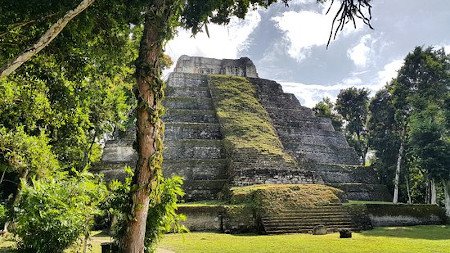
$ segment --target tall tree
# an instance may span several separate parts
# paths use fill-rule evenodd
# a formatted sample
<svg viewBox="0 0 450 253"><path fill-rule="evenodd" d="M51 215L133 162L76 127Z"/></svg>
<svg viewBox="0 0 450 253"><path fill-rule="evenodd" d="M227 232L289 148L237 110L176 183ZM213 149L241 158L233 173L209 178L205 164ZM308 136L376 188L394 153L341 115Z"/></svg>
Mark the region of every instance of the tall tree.
<svg viewBox="0 0 450 253"><path fill-rule="evenodd" d="M375 151L376 159L374 165L379 173L382 183L393 189L393 183L392 179L394 176L397 157L396 153L399 147L399 137L396 131L396 123L394 118L395 112L392 102L392 96L387 89L382 89L375 94L375 95L371 100L369 106L369 118L368 123L369 147Z"/></svg>
<svg viewBox="0 0 450 253"><path fill-rule="evenodd" d="M365 165L366 157L368 151L367 136L367 131L366 127L368 115L368 108L369 100L368 96L369 92L366 88L359 89L354 87L341 90L336 101L336 111L342 116L346 122L345 129L347 134L347 138L351 146L354 146L361 160L363 165Z"/></svg>
<svg viewBox="0 0 450 253"><path fill-rule="evenodd" d="M443 50L436 50L429 48L416 47L413 51L406 56L404 64L399 71L397 77L389 87L390 92L392 96L393 105L395 109L395 119L397 123L400 141L400 145L397 154L397 166L394 181L394 195L393 202L397 204L398 198L398 189L401 166L405 153L405 147L407 143L409 131L409 126L412 115L426 109L430 101L437 101L448 92L448 60ZM442 105L442 102L438 102Z"/></svg>

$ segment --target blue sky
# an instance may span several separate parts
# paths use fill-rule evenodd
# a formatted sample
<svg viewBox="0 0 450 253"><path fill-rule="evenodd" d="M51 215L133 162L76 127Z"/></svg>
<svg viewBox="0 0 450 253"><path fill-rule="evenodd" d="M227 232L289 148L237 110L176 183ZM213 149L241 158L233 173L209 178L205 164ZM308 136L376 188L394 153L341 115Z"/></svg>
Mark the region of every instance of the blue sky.
<svg viewBox="0 0 450 253"><path fill-rule="evenodd" d="M281 83L286 92L294 93L303 105L311 107L325 96L333 98L337 95L340 89L352 86L363 87L376 91L394 76L402 64L404 56L416 46L427 46L444 47L450 54L450 0L373 0L372 19L373 31L359 22L356 29L351 25L347 26L326 50L326 45L333 17L338 5L334 6L329 14L324 15L330 4L318 5L315 0L293 0L288 8L280 4L274 5L265 10L250 11L245 20L233 19L228 26L209 25L210 38L203 34L198 34L194 39L187 31L179 30L175 39L169 42L166 48L167 53L175 60L183 54L218 58L238 58L246 55L254 62L258 70L260 77L275 80Z"/></svg>

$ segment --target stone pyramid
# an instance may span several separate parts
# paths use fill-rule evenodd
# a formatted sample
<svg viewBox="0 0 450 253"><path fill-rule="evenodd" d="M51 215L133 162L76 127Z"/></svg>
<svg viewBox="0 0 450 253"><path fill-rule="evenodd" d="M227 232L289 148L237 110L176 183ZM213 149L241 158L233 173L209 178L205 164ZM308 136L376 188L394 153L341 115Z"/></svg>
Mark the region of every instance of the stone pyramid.
<svg viewBox="0 0 450 253"><path fill-rule="evenodd" d="M185 181L186 201L216 199L231 187L258 184L327 184L344 190L348 199L361 200L385 200L391 198L385 186L379 184L374 170L360 166L355 150L349 146L343 134L334 130L330 119L315 116L312 110L301 105L293 94L284 93L280 84L273 81L259 78L254 64L247 58L218 60L210 58L182 56L178 60L175 70L168 76L165 102L166 114L163 119L165 123L164 175L177 175L184 177ZM269 145L273 146L273 150L265 150L263 145L245 138L241 140L235 136L251 136L253 127L239 118L227 117L227 108L223 106L227 99L236 99L230 94L223 94L221 80L233 82L238 90L247 88L251 91L243 101L256 110L260 126L255 130L271 132ZM137 157L132 147L135 134L134 129L129 129L124 136L106 142L102 162L96 167L110 178L121 178L123 165L134 166ZM229 137L229 129L237 129L238 135ZM240 113L248 115L244 104Z"/></svg>

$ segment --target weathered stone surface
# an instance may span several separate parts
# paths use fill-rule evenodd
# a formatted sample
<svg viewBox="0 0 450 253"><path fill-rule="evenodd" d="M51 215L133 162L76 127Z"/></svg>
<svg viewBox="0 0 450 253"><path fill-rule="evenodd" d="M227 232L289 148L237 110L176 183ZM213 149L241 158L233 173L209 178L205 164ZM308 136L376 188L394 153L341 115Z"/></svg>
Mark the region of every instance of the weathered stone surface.
<svg viewBox="0 0 450 253"><path fill-rule="evenodd" d="M314 235L326 235L327 233L327 227L323 225L318 225L313 228L312 233Z"/></svg>
<svg viewBox="0 0 450 253"><path fill-rule="evenodd" d="M251 77L258 77L255 65L253 63L249 58L243 57L237 60L225 59L221 60L217 59L200 57L192 57L184 55L179 58L174 72L193 73L206 75L213 74L220 74L240 76Z"/></svg>

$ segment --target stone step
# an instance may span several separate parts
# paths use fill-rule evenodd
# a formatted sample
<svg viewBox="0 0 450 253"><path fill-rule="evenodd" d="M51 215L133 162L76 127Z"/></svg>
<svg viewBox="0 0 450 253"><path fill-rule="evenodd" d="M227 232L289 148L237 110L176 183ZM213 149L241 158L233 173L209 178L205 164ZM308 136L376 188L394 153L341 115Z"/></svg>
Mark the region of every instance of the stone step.
<svg viewBox="0 0 450 253"><path fill-rule="evenodd" d="M312 231L314 227L307 227L299 228L294 227L290 228L281 229L266 230L267 235L268 234L277 234L296 233L312 233ZM357 227L353 226L330 226L326 228L328 232L336 232L340 230L341 229L348 229L354 231L360 231L361 229Z"/></svg>
<svg viewBox="0 0 450 253"><path fill-rule="evenodd" d="M348 150L343 149L343 151L334 153L321 150L319 148L315 149L301 147L297 149L292 149L286 148L290 150L295 153L296 157L299 159L304 159L304 158L312 160L318 163L339 164L359 165L358 159Z"/></svg>
<svg viewBox="0 0 450 253"><path fill-rule="evenodd" d="M165 140L169 140L192 139L222 139L222 135L220 131L220 125L217 123L200 123L180 122L175 123L165 123Z"/></svg>
<svg viewBox="0 0 450 253"><path fill-rule="evenodd" d="M274 107L282 109L297 109L301 106L298 100L295 96L294 94L286 93L281 93L277 94L272 94L268 95L262 94L258 94L258 96L262 104L266 107Z"/></svg>
<svg viewBox="0 0 450 253"><path fill-rule="evenodd" d="M184 198L186 201L199 200L217 200L219 194L227 183L227 180L195 180L191 181L187 181L183 184L183 188L185 192Z"/></svg>
<svg viewBox="0 0 450 253"><path fill-rule="evenodd" d="M297 107L289 109L270 106L264 107L267 109L266 110L270 111L271 116L277 116L281 118L285 118L290 121L301 120L305 119L306 118L315 118L314 112L309 108L300 105Z"/></svg>
<svg viewBox="0 0 450 253"><path fill-rule="evenodd" d="M360 182L364 182L368 184L378 184L377 176L376 172L371 168L355 165L347 165L325 164L316 164L314 168L315 168L317 172L327 184L337 183Z"/></svg>
<svg viewBox="0 0 450 253"><path fill-rule="evenodd" d="M307 222L322 221L320 220L327 221L335 221L340 222L344 221L346 222L351 221L351 217L348 213L346 214L324 215L308 216L310 215L292 216L284 216L278 215L270 217L262 218L263 221L267 223L273 224L278 223L298 223Z"/></svg>
<svg viewBox="0 0 450 253"><path fill-rule="evenodd" d="M315 221L308 222L300 223L302 222L292 223L264 223L264 227L267 231L269 229L283 230L291 228L302 229L311 228L311 229L318 225L332 226L336 227L353 226L355 225L350 221L343 222L339 221L333 222L335 221L317 220Z"/></svg>
<svg viewBox="0 0 450 253"><path fill-rule="evenodd" d="M293 135L309 134L311 135L324 133L322 132L325 131L334 131L334 129L332 125L327 122L318 123L305 120L301 124L294 126L290 126L286 124L283 123L285 122L273 122L275 127L277 131L280 135L295 134Z"/></svg>
<svg viewBox="0 0 450 253"><path fill-rule="evenodd" d="M181 73L173 72L169 75L168 79L167 84L168 89L170 87L179 88L183 89L187 87L199 87L208 88L207 78L205 75L188 73Z"/></svg>
<svg viewBox="0 0 450 253"><path fill-rule="evenodd" d="M165 176L177 175L182 176L185 180L189 181L198 180L225 180L228 178L227 173L227 159L187 159L185 160L164 160L163 166L164 170L163 171Z"/></svg>
<svg viewBox="0 0 450 253"><path fill-rule="evenodd" d="M302 133L298 134L294 134L280 133L280 138L283 143L290 142L294 142L303 145L314 145L318 143L323 144L327 146L332 146L339 147L348 148L349 146L345 138L341 132L331 131L323 131L327 134L322 135L318 134Z"/></svg>
<svg viewBox="0 0 450 253"><path fill-rule="evenodd" d="M340 217L340 218L348 216L348 212L344 209L342 207L338 210L332 210L320 209L306 210L304 211L300 210L296 210L288 213L284 212L281 213L276 215L271 216L270 218L295 219L305 217L336 217Z"/></svg>
<svg viewBox="0 0 450 253"><path fill-rule="evenodd" d="M385 185L378 184L358 183L328 183L327 185L343 190L345 192L347 199L352 200L377 201L392 201L392 197L390 193Z"/></svg>
<svg viewBox="0 0 450 253"><path fill-rule="evenodd" d="M211 98L211 95L208 87L188 86L190 87L183 87L185 88L177 87L167 87L165 91L166 98L171 97L186 97L207 98Z"/></svg>
<svg viewBox="0 0 450 253"><path fill-rule="evenodd" d="M166 159L208 159L225 158L225 152L222 140L207 140L193 139L191 140L173 140L165 144L164 154L163 154Z"/></svg>
<svg viewBox="0 0 450 253"><path fill-rule="evenodd" d="M323 130L333 131L334 129L329 119L325 118L316 117L314 118L305 118L301 120L294 120L290 121L277 118L272 118L273 123L276 125L285 126L283 127L300 128L302 129L307 128L311 128L316 129L319 125L319 129L325 129Z"/></svg>
<svg viewBox="0 0 450 253"><path fill-rule="evenodd" d="M214 110L206 110L186 109L182 109L166 108L166 113L163 117L163 121L167 123L170 122L182 122L205 123L218 123L218 121L216 117L216 114Z"/></svg>
<svg viewBox="0 0 450 253"><path fill-rule="evenodd" d="M212 98L203 98L181 97L170 97L165 99L163 103L165 107L175 109L185 109L204 110L213 110Z"/></svg>

